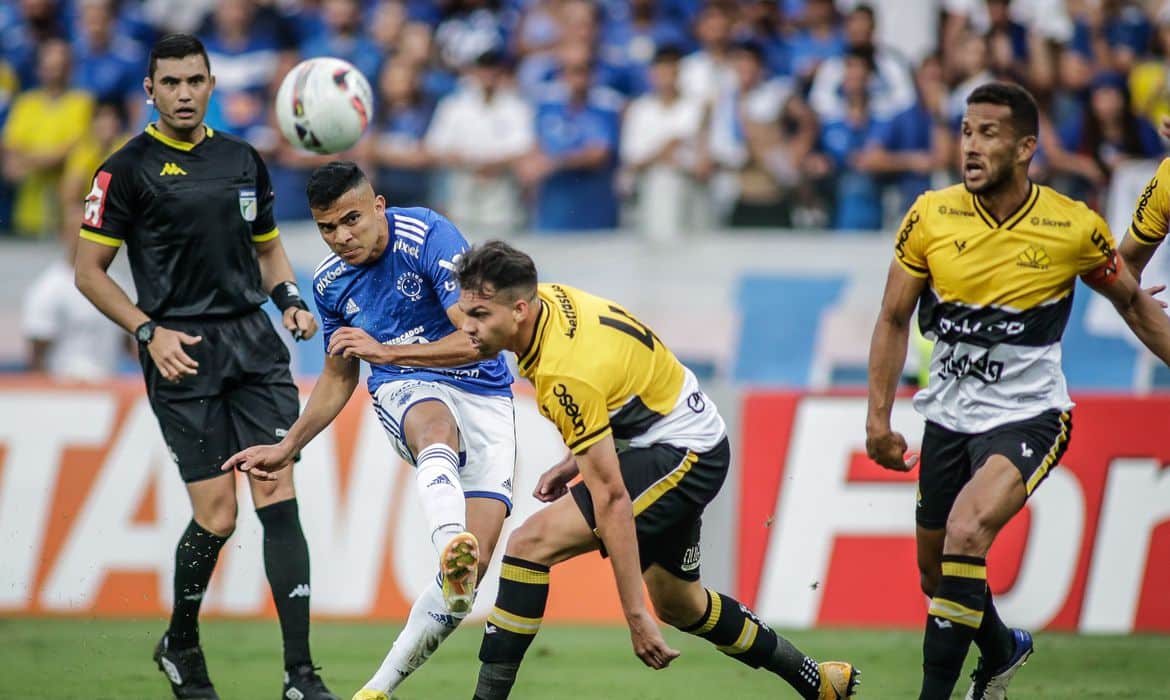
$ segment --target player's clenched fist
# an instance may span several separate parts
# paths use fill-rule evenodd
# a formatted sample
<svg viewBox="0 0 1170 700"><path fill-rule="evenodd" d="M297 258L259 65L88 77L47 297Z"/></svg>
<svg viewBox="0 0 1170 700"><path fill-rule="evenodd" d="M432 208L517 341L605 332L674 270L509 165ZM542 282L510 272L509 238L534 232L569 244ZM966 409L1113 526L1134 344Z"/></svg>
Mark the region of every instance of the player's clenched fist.
<svg viewBox="0 0 1170 700"><path fill-rule="evenodd" d="M901 434L893 431L885 431L867 436L866 445L867 453L870 458L884 468L896 471L908 471L914 467L918 460L918 455L913 455L908 461L905 457L908 447L906 440Z"/></svg>
<svg viewBox="0 0 1170 700"><path fill-rule="evenodd" d="M293 336L297 341L307 340L313 337L318 329L318 324L312 313L298 307L290 307L284 311L282 319L283 325Z"/></svg>

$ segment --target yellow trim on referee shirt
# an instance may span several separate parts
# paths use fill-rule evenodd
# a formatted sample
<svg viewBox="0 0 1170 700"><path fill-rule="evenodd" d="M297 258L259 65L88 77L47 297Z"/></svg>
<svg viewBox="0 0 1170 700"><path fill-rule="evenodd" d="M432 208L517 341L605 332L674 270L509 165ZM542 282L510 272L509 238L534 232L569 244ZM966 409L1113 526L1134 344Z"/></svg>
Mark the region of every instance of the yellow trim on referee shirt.
<svg viewBox="0 0 1170 700"><path fill-rule="evenodd" d="M956 623L978 629L981 625L984 613L967 607L953 601L937 598L932 598L929 610L930 615L950 620Z"/></svg>
<svg viewBox="0 0 1170 700"><path fill-rule="evenodd" d="M550 581L550 573L543 571L538 571L507 563L503 563L501 567L500 578L522 583L547 585Z"/></svg>
<svg viewBox="0 0 1170 700"><path fill-rule="evenodd" d="M1067 441L1069 436L1070 418L1070 413L1066 411L1061 413L1060 417L1061 431L1039 467L1028 480L1026 484L1026 493L1030 496L1034 490L1045 477L1050 469L1054 464L1062 447Z"/></svg>
<svg viewBox="0 0 1170 700"><path fill-rule="evenodd" d="M538 632L543 618L533 618L516 615L503 610L497 606L492 611L488 617L487 622L515 634L534 635Z"/></svg>
<svg viewBox="0 0 1170 700"><path fill-rule="evenodd" d="M661 478L640 494L633 502L633 513L635 517L652 505L665 494L677 486L697 461L699 455L689 451L680 464L680 465Z"/></svg>
<svg viewBox="0 0 1170 700"><path fill-rule="evenodd" d="M185 151L190 151L198 144L178 140L165 135L156 128L152 122L146 126L146 133L163 143L178 150ZM211 127L204 125L205 129L206 137L210 138L215 135Z"/></svg>
<svg viewBox="0 0 1170 700"><path fill-rule="evenodd" d="M710 613L705 623L692 633L696 635L701 635L710 631L715 627L719 620L721 615L721 596L717 593L710 590L706 589L710 602Z"/></svg>
<svg viewBox="0 0 1170 700"><path fill-rule="evenodd" d="M123 244L122 240L90 231L86 229L81 229L79 235L82 238L108 247L119 248Z"/></svg>
<svg viewBox="0 0 1170 700"><path fill-rule="evenodd" d="M987 570L985 565L980 565L962 562L944 561L941 566L943 576L949 576L985 580L987 577Z"/></svg>
<svg viewBox="0 0 1170 700"><path fill-rule="evenodd" d="M279 236L279 229L275 227L272 230L266 233L252 236L252 241L255 243L260 243L272 240Z"/></svg>

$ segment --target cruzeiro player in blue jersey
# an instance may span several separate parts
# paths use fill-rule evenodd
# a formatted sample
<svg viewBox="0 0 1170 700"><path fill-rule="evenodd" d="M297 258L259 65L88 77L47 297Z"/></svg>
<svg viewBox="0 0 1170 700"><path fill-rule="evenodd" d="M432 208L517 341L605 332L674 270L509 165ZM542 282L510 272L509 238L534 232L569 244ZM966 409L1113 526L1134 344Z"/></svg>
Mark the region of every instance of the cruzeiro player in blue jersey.
<svg viewBox="0 0 1170 700"><path fill-rule="evenodd" d="M477 582L488 562L510 508L516 447L511 373L502 358L484 359L463 331L455 262L469 244L452 223L430 209L387 207L355 163L334 161L315 170L307 187L309 206L322 236L333 252L315 271L314 291L329 357L302 415L279 444L246 448L225 462L223 469L238 468L262 479L289 465L293 456L336 417L350 397L359 379L359 359L373 367L368 386L376 412L397 451L416 468L416 481L433 543L440 554L440 586L429 587L414 604L406 626L377 672L353 698L357 700L383 700L436 649L470 610Z"/></svg>

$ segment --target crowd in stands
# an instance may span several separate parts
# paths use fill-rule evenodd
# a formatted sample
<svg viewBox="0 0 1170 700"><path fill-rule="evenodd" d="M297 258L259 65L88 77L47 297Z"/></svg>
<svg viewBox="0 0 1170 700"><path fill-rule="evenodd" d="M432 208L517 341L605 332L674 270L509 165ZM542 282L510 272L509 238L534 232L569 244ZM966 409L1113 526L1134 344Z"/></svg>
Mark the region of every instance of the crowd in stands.
<svg viewBox="0 0 1170 700"><path fill-rule="evenodd" d="M374 125L349 156L363 164L392 205L437 207L475 237L527 230L545 232L623 228L663 240L710 228L820 228L847 231L889 227L921 191L955 181L958 130L967 93L992 79L1014 80L1034 91L1044 111L1034 178L1098 205L1115 167L1126 159L1160 157L1165 147L1151 125L1170 112L1170 5L1126 0L917 0L933 14L931 50L913 57L875 37L886 3L824 0L16 0L0 5L0 117L3 139L0 227L28 237L75 230L89 177L104 157L153 117L141 88L150 43L168 31L192 31L206 43L217 84L207 121L211 126L247 138L266 158L276 190L278 220L307 218L303 192L310 170L326 159L291 148L274 128L273 96L286 70L303 58L329 55L348 60L367 76L377 95Z"/></svg>

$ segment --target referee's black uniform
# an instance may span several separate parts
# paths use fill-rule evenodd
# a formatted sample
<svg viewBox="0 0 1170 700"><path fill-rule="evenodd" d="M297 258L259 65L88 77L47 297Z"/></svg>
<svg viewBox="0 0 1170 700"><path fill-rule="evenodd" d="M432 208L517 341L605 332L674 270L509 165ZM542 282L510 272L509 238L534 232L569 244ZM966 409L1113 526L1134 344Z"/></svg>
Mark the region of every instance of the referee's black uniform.
<svg viewBox="0 0 1170 700"><path fill-rule="evenodd" d="M243 140L206 128L206 137L195 144L170 138L151 125L108 159L95 174L93 187L86 199L81 237L98 244L127 248L139 307L152 321L139 327L140 338L152 324L203 339L182 349L199 364L197 372L173 382L164 378L144 343L139 353L149 399L183 480L189 484L225 475L219 468L228 457L247 446L277 443L299 416L299 398L289 370L289 352L261 307L267 297L255 245L278 237L272 210L274 196L266 167L257 152ZM309 650L309 557L295 497L267 504L256 511L264 529L264 561L282 631L285 666L283 697L317 700L336 700L316 673ZM220 550L230 533L217 535L192 519L176 550L175 597L170 625L155 650L155 660L179 698L218 698L208 676L198 635L198 610ZM281 282L273 293L279 305L305 307L291 282Z"/></svg>
<svg viewBox="0 0 1170 700"><path fill-rule="evenodd" d="M203 337L203 341L184 349L199 365L198 373L175 383L163 379L145 348L139 351L148 394L167 444L186 483L221 476L220 465L235 452L251 445L277 443L299 414L298 392L289 373L289 352L260 308L267 298L253 244L278 236L272 212L273 195L266 167L253 148L238 138L208 129L206 138L196 145L167 138L151 125L107 160L98 171L86 207L81 237L114 247L126 244L137 293L137 305L161 326Z"/></svg>

